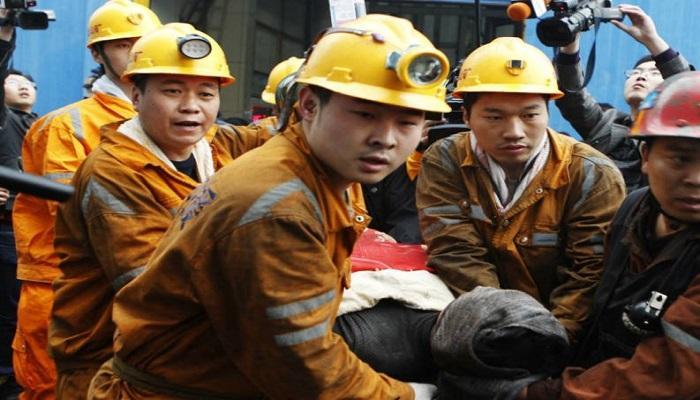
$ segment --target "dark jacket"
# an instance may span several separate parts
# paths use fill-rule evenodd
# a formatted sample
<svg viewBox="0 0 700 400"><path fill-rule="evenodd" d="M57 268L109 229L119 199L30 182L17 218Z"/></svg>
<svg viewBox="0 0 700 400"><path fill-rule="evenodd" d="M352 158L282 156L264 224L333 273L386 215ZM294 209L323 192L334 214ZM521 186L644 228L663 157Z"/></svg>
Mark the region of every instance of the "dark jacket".
<svg viewBox="0 0 700 400"><path fill-rule="evenodd" d="M4 91L4 85L0 85L0 98L2 101L0 108L0 166L7 167L18 171L22 170L21 157L22 142L27 131L31 125L38 117L36 113L27 113L4 105L5 92ZM0 82L4 82L7 75L8 67L8 61L14 48L14 38L9 42L0 40L0 76ZM0 206L0 212L7 212L11 211L16 193L11 193L11 197L5 205ZM4 185L0 181L0 187Z"/></svg>
<svg viewBox="0 0 700 400"><path fill-rule="evenodd" d="M674 234L666 239L657 240L649 233L650 221L658 214L646 191L632 193L622 206L613 223L607 240L606 269L595 297L591 334L582 344L579 360L586 369L569 368L563 373L561 399L700 399L700 382L697 378L700 370L700 227L695 225ZM658 325L645 337L635 337L625 329L622 316L625 304L633 304L649 299L651 289L668 295Z"/></svg>
<svg viewBox="0 0 700 400"><path fill-rule="evenodd" d="M647 184L641 172L641 158L639 153L637 140L629 138L629 131L633 121L631 116L614 108L604 110L587 89L582 87L584 80L583 72L580 66L578 55L569 55L560 53L555 60L555 66L559 79L559 87L566 95L555 102L563 117L570 123L585 142L611 158L621 171L624 178L628 193ZM672 49L653 57L664 78L689 70L689 64L683 57Z"/></svg>
<svg viewBox="0 0 700 400"><path fill-rule="evenodd" d="M387 233L400 243L420 244L422 242L419 225L415 199L416 181L409 178L406 167L402 166L376 184L362 184L363 194L368 213L373 219L368 227Z"/></svg>

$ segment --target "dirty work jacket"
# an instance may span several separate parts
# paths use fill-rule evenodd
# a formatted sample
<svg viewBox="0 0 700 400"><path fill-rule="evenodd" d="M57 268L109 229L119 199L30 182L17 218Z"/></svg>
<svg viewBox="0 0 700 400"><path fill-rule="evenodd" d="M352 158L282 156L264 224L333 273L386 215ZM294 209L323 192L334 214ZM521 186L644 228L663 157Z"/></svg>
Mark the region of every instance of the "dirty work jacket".
<svg viewBox="0 0 700 400"><path fill-rule="evenodd" d="M641 171L641 158L638 147L638 141L629 137L630 128L633 122L630 115L614 108L604 110L601 106L584 86L584 73L576 56L559 53L554 64L556 68L559 81L559 87L566 95L555 102L562 115L574 128L584 141L610 158L622 172L627 188L627 193L646 185L646 181ZM688 62L680 55L671 49L672 55L664 62L657 62L657 66L664 78L689 70ZM577 60L573 63L569 62L572 57Z"/></svg>
<svg viewBox="0 0 700 400"><path fill-rule="evenodd" d="M150 398L209 398L342 399L413 399L411 386L374 372L353 354L342 339L331 331L344 288L349 286L350 266L348 258L358 234L366 227L366 215L350 211L347 201L329 186L327 171L311 153L300 126L296 124L261 147L242 156L195 190L179 210L171 227L150 260L145 271L121 290L115 298L114 318L117 328L113 376L103 368L93 381L95 399ZM158 393L160 397L148 397L148 391Z"/></svg>
<svg viewBox="0 0 700 400"><path fill-rule="evenodd" d="M589 311L591 299L602 270L603 244L607 227L624 196L624 183L619 172L609 159L589 146L549 130L551 148L548 161L511 209L503 214L498 213L494 200L494 186L487 171L478 161L469 144L469 133L456 134L434 144L425 152L417 189L417 202L423 237L428 245L429 257L428 265L436 269L439 275L456 294L468 291L479 285L522 290L537 299L555 315L567 330L570 339L574 339Z"/></svg>
<svg viewBox="0 0 700 400"><path fill-rule="evenodd" d="M58 182L68 184L81 163L100 141L100 127L109 123L131 118L136 114L132 105L116 97L101 93L94 93L93 97L77 102L47 114L34 123L25 137L22 150L23 167L26 173L40 175ZM18 255L17 278L26 281L50 283L59 275L58 258L55 254L53 245L55 220L58 203L23 194L18 194L13 211L13 223Z"/></svg>
<svg viewBox="0 0 700 400"><path fill-rule="evenodd" d="M112 342L114 326L111 320L112 303L115 292L143 270L146 262L170 224L174 213L184 199L199 183L186 175L174 170L147 149L116 131L121 122L104 127L102 133L103 140L79 169L73 182L77 193L59 208L56 224L55 248L59 258L62 275L54 283L55 295L49 339L49 345L59 372L79 368L97 368L112 355ZM266 138L229 127L213 126L205 137L211 144L215 171L249 150L262 145Z"/></svg>
<svg viewBox="0 0 700 400"><path fill-rule="evenodd" d="M668 287L663 277L673 277L672 286L681 285L678 281L685 281L687 286L670 304L661 319L661 331L639 341L630 357L620 356L609 358L585 370L581 368L567 368L562 377L562 399L596 400L611 399L627 400L700 399L700 304L700 260L696 251L700 245L700 229L696 226L677 233L665 243L655 256L648 255L649 239L643 237L648 228L651 203L647 195L638 207L630 209L630 219L619 232L613 230L607 241L608 250L605 255L615 254L621 246L622 254L628 253L628 261L609 265L596 298L596 304L606 304L601 314L606 317L615 309L604 302L610 291L617 292L621 283L625 284L638 276L650 277L659 276L653 288L668 294L670 300L674 294L656 285ZM632 275L632 279L625 277L617 278L607 293L603 290L609 273L624 267L623 275ZM608 338L612 330L603 325L600 330L607 332ZM625 342L624 337L615 337L615 341ZM595 329L592 334L602 338ZM640 298L634 298L629 303L635 303ZM648 291L641 297L648 298ZM631 195L626 201L633 201ZM690 277L689 283L684 279Z"/></svg>

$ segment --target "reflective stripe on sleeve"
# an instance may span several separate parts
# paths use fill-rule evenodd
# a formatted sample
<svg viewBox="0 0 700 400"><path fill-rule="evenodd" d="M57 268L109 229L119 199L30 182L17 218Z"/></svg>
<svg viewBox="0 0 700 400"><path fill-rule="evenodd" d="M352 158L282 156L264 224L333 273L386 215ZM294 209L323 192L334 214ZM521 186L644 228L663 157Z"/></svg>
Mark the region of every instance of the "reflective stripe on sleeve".
<svg viewBox="0 0 700 400"><path fill-rule="evenodd" d="M105 188L91 177L81 201L81 209L84 216L88 216L88 205L91 197L93 196L110 208L112 212L133 215L137 215L130 207L113 195Z"/></svg>
<svg viewBox="0 0 700 400"><path fill-rule="evenodd" d="M84 139L84 135L82 123L80 115L80 109L76 107L69 109L69 113L75 137L81 141L85 140Z"/></svg>
<svg viewBox="0 0 700 400"><path fill-rule="evenodd" d="M325 293L308 299L302 300L287 304L278 306L270 307L266 308L266 315L271 319L278 319L287 318L316 309L332 301L336 297L335 290L332 289Z"/></svg>
<svg viewBox="0 0 700 400"><path fill-rule="evenodd" d="M125 285L145 271L145 266L135 268L127 272L120 275L112 281L112 286L115 291L119 291Z"/></svg>
<svg viewBox="0 0 700 400"><path fill-rule="evenodd" d="M683 346L697 353L700 353L700 339L697 338L684 331L678 327L665 320L661 321L662 326L665 336L669 338Z"/></svg>
<svg viewBox="0 0 700 400"><path fill-rule="evenodd" d="M283 199L296 192L302 192L313 206L315 215L319 223L323 223L321 209L315 196L307 186L300 179L295 178L270 189L256 200L245 213L241 218L236 225L238 227L260 219L268 215L274 206Z"/></svg>
<svg viewBox="0 0 700 400"><path fill-rule="evenodd" d="M453 215L461 215L462 211L460 207L456 205L441 205L439 206L427 207L423 210L425 215L429 215L431 216L444 214Z"/></svg>
<svg viewBox="0 0 700 400"><path fill-rule="evenodd" d="M291 346L299 344L322 337L326 334L328 327L328 321L324 321L312 327L288 333L274 336L274 340L277 345L281 347Z"/></svg>
<svg viewBox="0 0 700 400"><path fill-rule="evenodd" d="M74 173L67 172L63 173L57 173L59 172L55 173L50 173L44 174L44 177L48 179L56 181L63 180L71 180L74 175Z"/></svg>

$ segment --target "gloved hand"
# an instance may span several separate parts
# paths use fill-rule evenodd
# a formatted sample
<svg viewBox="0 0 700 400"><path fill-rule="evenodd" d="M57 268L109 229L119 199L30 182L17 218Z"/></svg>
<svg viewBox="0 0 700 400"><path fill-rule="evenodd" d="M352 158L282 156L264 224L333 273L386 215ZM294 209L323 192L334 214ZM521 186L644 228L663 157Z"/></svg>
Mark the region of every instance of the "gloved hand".
<svg viewBox="0 0 700 400"><path fill-rule="evenodd" d="M430 384L425 383L409 382L409 384L413 389L415 393L415 400L432 400L437 394L437 386Z"/></svg>

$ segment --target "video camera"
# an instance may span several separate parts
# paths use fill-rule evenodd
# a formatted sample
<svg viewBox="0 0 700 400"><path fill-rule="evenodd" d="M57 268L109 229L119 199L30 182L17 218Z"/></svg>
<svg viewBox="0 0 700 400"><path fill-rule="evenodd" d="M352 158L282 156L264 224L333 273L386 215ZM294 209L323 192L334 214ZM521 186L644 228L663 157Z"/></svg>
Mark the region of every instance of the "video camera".
<svg viewBox="0 0 700 400"><path fill-rule="evenodd" d="M578 32L589 30L596 22L607 22L611 20L623 20L624 14L617 8L613 8L611 0L511 0L511 4L507 10L508 16L517 22L534 16L539 17L548 9L554 11L554 16L541 19L536 28L537 35L540 41L547 46L556 47L565 46L574 40Z"/></svg>
<svg viewBox="0 0 700 400"><path fill-rule="evenodd" d="M0 26L13 26L29 30L43 30L48 28L49 21L55 21L55 13L51 10L28 10L32 7L36 7L37 3L35 0L0 0L0 9L7 9L8 11L6 18L0 18Z"/></svg>
<svg viewBox="0 0 700 400"><path fill-rule="evenodd" d="M613 8L610 0L566 0L562 1L550 1L549 8L555 12L553 17L542 19L537 25L536 31L539 39L544 45L555 47L565 46L574 41L577 33L583 31L587 31L595 24L596 20L603 22L607 22L611 20L616 20L620 21L624 18L624 14L617 8Z"/></svg>

